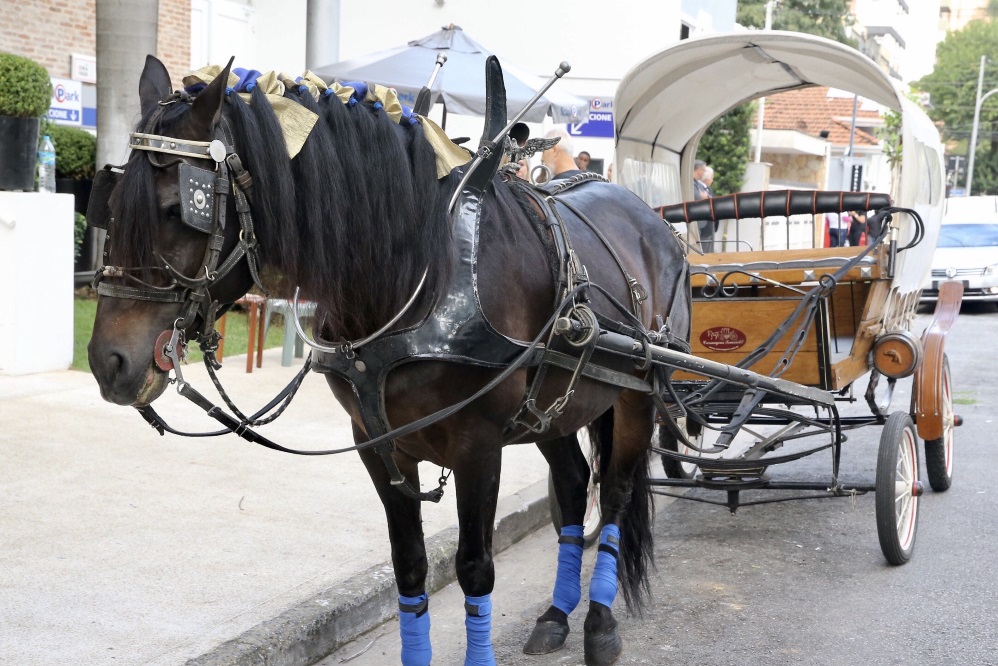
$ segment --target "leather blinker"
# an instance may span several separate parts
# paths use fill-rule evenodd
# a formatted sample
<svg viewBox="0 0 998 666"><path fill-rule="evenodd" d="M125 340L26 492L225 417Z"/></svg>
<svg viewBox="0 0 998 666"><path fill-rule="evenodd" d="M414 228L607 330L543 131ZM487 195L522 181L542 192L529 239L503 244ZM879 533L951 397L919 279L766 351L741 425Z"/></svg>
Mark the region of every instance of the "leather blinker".
<svg viewBox="0 0 998 666"><path fill-rule="evenodd" d="M204 169L182 162L179 166L179 187L182 212L181 219L184 224L204 233L211 233L214 228L214 195L216 175L214 171Z"/></svg>
<svg viewBox="0 0 998 666"><path fill-rule="evenodd" d="M109 203L112 191L117 185L123 174L121 168L107 165L97 173L94 178L86 214L87 224L92 227L103 229L107 229L111 214Z"/></svg>

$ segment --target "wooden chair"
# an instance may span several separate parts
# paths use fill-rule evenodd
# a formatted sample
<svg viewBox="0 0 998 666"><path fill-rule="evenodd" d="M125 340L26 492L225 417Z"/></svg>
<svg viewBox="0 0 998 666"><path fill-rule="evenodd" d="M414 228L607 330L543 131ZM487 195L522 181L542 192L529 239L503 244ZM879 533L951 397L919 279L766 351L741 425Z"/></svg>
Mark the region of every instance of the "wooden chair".
<svg viewBox="0 0 998 666"><path fill-rule="evenodd" d="M261 368L265 337L265 328L263 324L266 320L266 309L267 299L262 296L248 294L234 302L246 310L248 317L248 343L246 369L247 373L253 373L253 365L254 349L256 353L256 367ZM223 336L219 343L216 355L217 359L220 363L223 357L225 326L225 315L217 322L217 330Z"/></svg>

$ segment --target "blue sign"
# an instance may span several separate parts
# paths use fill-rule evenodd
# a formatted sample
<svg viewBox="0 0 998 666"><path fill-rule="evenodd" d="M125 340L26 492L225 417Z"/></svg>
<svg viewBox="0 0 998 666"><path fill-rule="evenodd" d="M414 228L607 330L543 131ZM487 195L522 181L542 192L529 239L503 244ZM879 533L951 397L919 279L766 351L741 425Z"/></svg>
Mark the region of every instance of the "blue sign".
<svg viewBox="0 0 998 666"><path fill-rule="evenodd" d="M49 108L48 113L48 119L51 120L74 124L81 124L81 113L75 109L55 108Z"/></svg>
<svg viewBox="0 0 998 666"><path fill-rule="evenodd" d="M570 136L587 137L612 138L614 134L613 109L613 99L593 98L590 102L590 110L587 122L577 123L569 123L566 130Z"/></svg>

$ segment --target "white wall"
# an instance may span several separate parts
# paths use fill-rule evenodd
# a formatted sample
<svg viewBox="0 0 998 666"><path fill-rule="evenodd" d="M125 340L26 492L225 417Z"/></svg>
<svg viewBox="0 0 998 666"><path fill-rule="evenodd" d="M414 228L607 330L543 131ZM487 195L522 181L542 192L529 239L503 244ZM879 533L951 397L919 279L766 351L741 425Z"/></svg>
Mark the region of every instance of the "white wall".
<svg viewBox="0 0 998 666"><path fill-rule="evenodd" d="M251 65L261 71L274 70L297 76L305 71L307 0L252 0L252 4L256 10L256 32L254 39L257 64Z"/></svg>
<svg viewBox="0 0 998 666"><path fill-rule="evenodd" d="M74 250L73 195L29 192L0 192L0 281L5 287L5 294L0 313L0 374L18 375L67 369L72 364L74 339L73 255Z"/></svg>

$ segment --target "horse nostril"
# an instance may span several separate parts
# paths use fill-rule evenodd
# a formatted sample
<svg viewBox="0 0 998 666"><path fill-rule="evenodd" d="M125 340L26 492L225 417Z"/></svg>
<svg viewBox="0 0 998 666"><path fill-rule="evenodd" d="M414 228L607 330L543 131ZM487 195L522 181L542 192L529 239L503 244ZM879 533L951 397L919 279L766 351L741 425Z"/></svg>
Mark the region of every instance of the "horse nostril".
<svg viewBox="0 0 998 666"><path fill-rule="evenodd" d="M113 377L120 373L124 368L126 363L124 357L117 353L111 353L108 355L107 366L108 375Z"/></svg>

